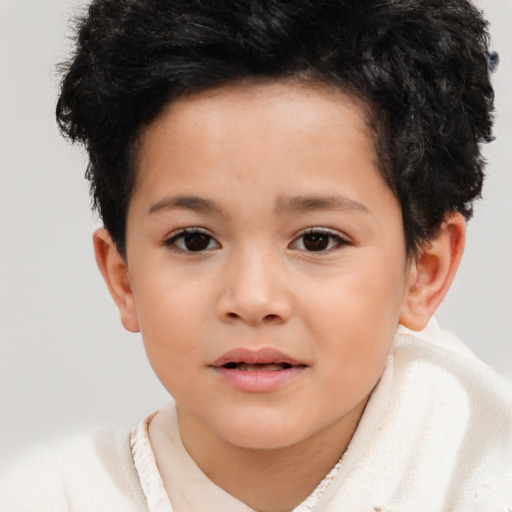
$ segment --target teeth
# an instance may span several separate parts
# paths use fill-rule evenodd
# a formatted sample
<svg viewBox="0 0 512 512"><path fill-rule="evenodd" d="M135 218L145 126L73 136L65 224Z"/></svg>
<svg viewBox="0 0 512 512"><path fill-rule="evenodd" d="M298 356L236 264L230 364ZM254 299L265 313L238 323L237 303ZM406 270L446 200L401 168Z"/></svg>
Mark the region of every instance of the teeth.
<svg viewBox="0 0 512 512"><path fill-rule="evenodd" d="M239 363L232 366L231 365L228 367L235 368L238 370L245 371L277 371L289 368L291 367L291 365L284 363L251 364L247 363Z"/></svg>

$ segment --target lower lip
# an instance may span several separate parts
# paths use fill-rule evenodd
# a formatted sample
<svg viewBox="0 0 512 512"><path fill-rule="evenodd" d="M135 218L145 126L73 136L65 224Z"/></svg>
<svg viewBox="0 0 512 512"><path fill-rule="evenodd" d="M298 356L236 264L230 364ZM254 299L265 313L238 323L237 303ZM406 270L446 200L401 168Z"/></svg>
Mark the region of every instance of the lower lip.
<svg viewBox="0 0 512 512"><path fill-rule="evenodd" d="M228 369L223 367L212 367L221 377L226 383L240 390L248 392L261 393L275 391L287 385L301 375L307 366L293 366L284 370L266 371L259 370L253 371L248 371L232 369Z"/></svg>

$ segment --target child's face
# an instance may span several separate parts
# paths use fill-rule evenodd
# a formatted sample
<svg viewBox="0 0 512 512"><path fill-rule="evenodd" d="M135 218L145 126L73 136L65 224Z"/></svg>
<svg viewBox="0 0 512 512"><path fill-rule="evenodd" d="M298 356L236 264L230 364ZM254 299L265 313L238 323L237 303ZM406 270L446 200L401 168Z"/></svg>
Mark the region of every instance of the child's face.
<svg viewBox="0 0 512 512"><path fill-rule="evenodd" d="M349 97L331 89L284 83L224 87L174 102L142 135L136 185L128 213L127 236L127 272L136 310L125 312L125 324L132 330L140 328L151 364L162 383L175 398L181 414L231 443L251 448L277 448L305 441L321 431L344 429L358 421L368 397L382 373L406 297L410 272L406 257L400 205L379 174L372 142L361 106Z"/></svg>

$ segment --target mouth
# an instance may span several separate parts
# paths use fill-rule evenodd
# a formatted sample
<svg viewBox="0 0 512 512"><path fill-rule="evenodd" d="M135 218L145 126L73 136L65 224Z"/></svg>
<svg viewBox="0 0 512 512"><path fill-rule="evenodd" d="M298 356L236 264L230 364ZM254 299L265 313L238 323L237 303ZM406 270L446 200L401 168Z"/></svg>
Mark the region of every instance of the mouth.
<svg viewBox="0 0 512 512"><path fill-rule="evenodd" d="M229 370L249 371L279 371L288 369L293 367L294 365L287 363L278 363L274 362L268 363L258 363L236 362L230 362L221 366ZM296 365L299 366L305 366L303 365Z"/></svg>
<svg viewBox="0 0 512 512"><path fill-rule="evenodd" d="M260 393L275 392L290 385L300 377L309 366L273 348L266 348L255 350L240 348L228 352L209 365L225 383L230 386L245 392Z"/></svg>
<svg viewBox="0 0 512 512"><path fill-rule="evenodd" d="M280 371L289 369L293 367L299 366L303 367L308 366L303 363L274 348L263 348L256 350L252 350L244 348L237 348L226 353L212 363L211 367L224 368L228 370L251 371Z"/></svg>

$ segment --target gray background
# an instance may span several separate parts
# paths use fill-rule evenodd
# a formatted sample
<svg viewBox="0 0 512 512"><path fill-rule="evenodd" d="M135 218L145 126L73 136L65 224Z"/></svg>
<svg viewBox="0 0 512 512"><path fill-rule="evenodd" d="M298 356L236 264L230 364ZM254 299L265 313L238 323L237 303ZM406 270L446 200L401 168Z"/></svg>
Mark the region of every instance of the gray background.
<svg viewBox="0 0 512 512"><path fill-rule="evenodd" d="M0 460L26 446L79 430L116 425L131 426L167 400L168 396L151 372L139 336L124 332L113 304L95 266L90 235L98 222L90 212L87 186L83 176L86 156L59 137L54 120L56 85L55 65L66 57L69 47L69 19L76 10L77 0L0 0L0 400L2 431L0 438ZM470 223L467 249L459 274L449 295L437 316L441 323L461 336L478 355L501 372L512 378L512 174L510 168L512 137L512 2L508 0L482 0L477 3L484 8L491 23L493 47L500 52L501 64L494 78L497 100L497 141L485 149L489 164L484 200L478 203L474 220Z"/></svg>

